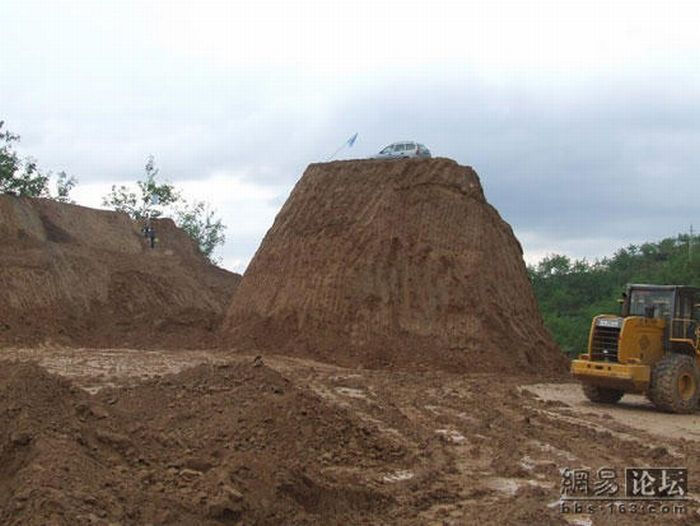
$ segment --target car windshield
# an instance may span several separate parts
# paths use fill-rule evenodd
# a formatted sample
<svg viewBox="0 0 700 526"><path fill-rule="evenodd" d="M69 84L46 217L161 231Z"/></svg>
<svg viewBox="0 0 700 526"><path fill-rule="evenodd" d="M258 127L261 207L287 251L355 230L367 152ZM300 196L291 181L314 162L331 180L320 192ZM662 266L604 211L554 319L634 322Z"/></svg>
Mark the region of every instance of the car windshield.
<svg viewBox="0 0 700 526"><path fill-rule="evenodd" d="M671 313L671 308L673 300L673 291L646 290L640 289L636 289L631 291L629 314L635 316L647 316L651 314L654 318L669 318Z"/></svg>

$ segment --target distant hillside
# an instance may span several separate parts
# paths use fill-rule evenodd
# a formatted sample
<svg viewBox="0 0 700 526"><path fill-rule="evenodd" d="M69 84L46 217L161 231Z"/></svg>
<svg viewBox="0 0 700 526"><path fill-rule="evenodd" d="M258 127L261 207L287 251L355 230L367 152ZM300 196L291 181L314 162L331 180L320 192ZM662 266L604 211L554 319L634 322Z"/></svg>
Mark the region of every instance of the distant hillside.
<svg viewBox="0 0 700 526"><path fill-rule="evenodd" d="M668 238L658 242L648 242L638 246L632 245L617 251L612 257L591 263L584 260L571 261L568 257L556 254L543 259L538 265L527 268L545 323L565 353L572 355L585 351L591 318L598 313L616 313L620 310L617 301L626 283L681 284L700 287L700 238L696 236L680 235L675 238Z"/></svg>

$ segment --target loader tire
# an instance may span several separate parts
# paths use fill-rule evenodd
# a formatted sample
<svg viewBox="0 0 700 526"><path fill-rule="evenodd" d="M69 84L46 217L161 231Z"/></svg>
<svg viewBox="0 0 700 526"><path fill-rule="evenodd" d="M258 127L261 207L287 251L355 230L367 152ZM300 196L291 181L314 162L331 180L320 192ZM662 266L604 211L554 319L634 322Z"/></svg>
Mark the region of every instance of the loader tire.
<svg viewBox="0 0 700 526"><path fill-rule="evenodd" d="M617 403L623 396L625 392L615 389L603 387L585 383L583 385L583 391L586 397L591 401L595 403L612 404Z"/></svg>
<svg viewBox="0 0 700 526"><path fill-rule="evenodd" d="M694 359L689 356L673 353L665 356L658 362L652 371L649 397L656 407L663 411L674 413L692 413L697 409L700 392L700 376Z"/></svg>

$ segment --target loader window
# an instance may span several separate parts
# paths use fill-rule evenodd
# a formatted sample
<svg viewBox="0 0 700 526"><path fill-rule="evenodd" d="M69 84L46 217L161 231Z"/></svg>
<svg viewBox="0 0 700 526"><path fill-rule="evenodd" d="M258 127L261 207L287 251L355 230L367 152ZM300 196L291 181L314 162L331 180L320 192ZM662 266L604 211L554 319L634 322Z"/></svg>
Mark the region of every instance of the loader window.
<svg viewBox="0 0 700 526"><path fill-rule="evenodd" d="M632 290L630 298L630 310L629 314L633 316L650 316L656 318L669 318L671 314L671 308L673 301L673 291L639 290Z"/></svg>
<svg viewBox="0 0 700 526"><path fill-rule="evenodd" d="M671 337L678 339L686 339L694 342L696 339L696 331L698 324L695 309L695 301L694 294L688 291L684 291L680 293L676 303L676 310L672 326L672 332Z"/></svg>
<svg viewBox="0 0 700 526"><path fill-rule="evenodd" d="M691 318L697 321L700 321L700 292L695 292L690 295L691 300Z"/></svg>
<svg viewBox="0 0 700 526"><path fill-rule="evenodd" d="M681 294L677 302L675 318L681 318L688 319L692 317L693 303L693 299L691 295L687 294Z"/></svg>

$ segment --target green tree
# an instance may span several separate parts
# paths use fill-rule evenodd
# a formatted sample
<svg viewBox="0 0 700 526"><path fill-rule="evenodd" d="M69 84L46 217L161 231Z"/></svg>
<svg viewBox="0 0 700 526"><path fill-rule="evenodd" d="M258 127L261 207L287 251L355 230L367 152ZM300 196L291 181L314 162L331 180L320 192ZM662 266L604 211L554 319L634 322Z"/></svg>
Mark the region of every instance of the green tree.
<svg viewBox="0 0 700 526"><path fill-rule="evenodd" d="M70 176L63 171L58 173L56 185L57 189L57 195L53 198L57 201L67 203L74 203L74 201L70 199L70 193L77 183L77 178Z"/></svg>
<svg viewBox="0 0 700 526"><path fill-rule="evenodd" d="M3 131L4 121L0 121L0 193L24 197L37 197L48 198L63 202L72 202L69 196L70 192L76 185L78 181L75 177L67 175L64 171L58 173L56 182L57 194L52 196L49 187L49 183L52 177L52 172L43 173L38 167L36 161L30 158L21 158L14 149L14 144L20 141L20 136L7 130Z"/></svg>
<svg viewBox="0 0 700 526"><path fill-rule="evenodd" d="M4 121L0 121L0 193L4 193L18 196L41 197L50 197L48 189L49 176L44 174L38 169L36 160L20 158L13 146L21 137L7 130L3 131Z"/></svg>
<svg viewBox="0 0 700 526"><path fill-rule="evenodd" d="M667 238L657 242L648 242L619 249L612 257L603 259L591 264L584 260L571 261L568 257L556 254L548 256L534 266L528 266L528 273L545 323L564 352L575 355L585 350L592 316L602 313L616 313L620 310L617 300L627 283L683 284L700 287L700 255L695 254L694 249L698 244L698 237L683 233L674 238Z"/></svg>
<svg viewBox="0 0 700 526"><path fill-rule="evenodd" d="M215 263L219 263L220 259L213 256L214 250L225 242L225 237L224 230L226 229L221 220L215 217L215 212L204 202L198 202L190 203L184 202L181 206L176 209L175 216L176 223L192 238L196 241L201 252L211 261Z"/></svg>
<svg viewBox="0 0 700 526"><path fill-rule="evenodd" d="M103 205L128 214L132 219L141 220L160 217L167 207L181 200L181 196L172 184L158 181L159 170L155 165L154 156L149 156L146 163L144 179L136 181L137 191L123 185L118 187L113 185L109 194L103 198Z"/></svg>
<svg viewBox="0 0 700 526"><path fill-rule="evenodd" d="M220 219L215 218L215 212L204 202L189 203L176 188L173 184L159 181L159 170L156 166L153 156L149 156L146 163L144 179L136 181L136 189L123 185L118 187L113 185L110 193L103 198L103 205L127 214L133 219L141 221L166 215L172 216L178 226L197 242L200 252L213 263L220 262L213 254L216 248L225 242L225 228Z"/></svg>

